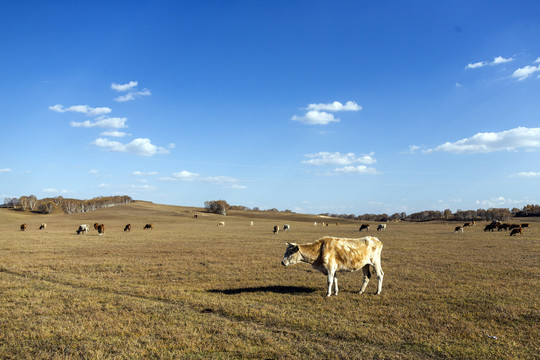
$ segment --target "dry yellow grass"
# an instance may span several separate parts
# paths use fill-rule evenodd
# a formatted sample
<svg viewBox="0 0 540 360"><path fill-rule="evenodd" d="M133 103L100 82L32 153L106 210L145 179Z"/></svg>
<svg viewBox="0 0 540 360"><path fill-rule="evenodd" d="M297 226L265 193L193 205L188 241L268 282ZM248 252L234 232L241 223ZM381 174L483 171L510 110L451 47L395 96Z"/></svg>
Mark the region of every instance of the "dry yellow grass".
<svg viewBox="0 0 540 360"><path fill-rule="evenodd" d="M382 295L373 296L377 282L372 279L365 295L357 295L362 280L359 273L341 274L339 296L326 299L325 276L304 265L286 268L279 264L287 241L310 242L324 235L360 237L358 221L338 220L342 226L314 227L312 221L331 221L314 216L289 214L232 212L226 217L203 213L196 209L137 202L90 213L67 215L37 215L0 209L0 358L26 359L243 358L261 358L420 359L424 358L497 359L533 359L539 357L540 321L540 221L527 219L532 224L523 237L510 237L508 232L484 233L482 224L454 235L454 223L390 223L386 232L369 231L383 241L382 265L385 273ZM105 223L107 232L101 237L93 229L86 235L75 235L79 224ZM272 234L273 225L291 223L291 231ZM145 223L154 223L154 230L142 230ZM26 233L18 230L22 222L29 224ZM122 232L127 223L133 224L131 233ZM42 221L48 224L47 230L37 230ZM226 221L226 227L216 227L218 221Z"/></svg>

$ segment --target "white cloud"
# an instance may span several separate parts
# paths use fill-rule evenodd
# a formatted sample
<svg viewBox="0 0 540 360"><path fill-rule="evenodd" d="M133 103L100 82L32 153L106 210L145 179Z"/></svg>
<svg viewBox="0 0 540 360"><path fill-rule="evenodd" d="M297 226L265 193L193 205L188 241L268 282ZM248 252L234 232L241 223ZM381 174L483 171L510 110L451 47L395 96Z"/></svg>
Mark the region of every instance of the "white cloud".
<svg viewBox="0 0 540 360"><path fill-rule="evenodd" d="M353 101L347 101L344 106L340 101L335 101L327 104L319 103L321 104L312 104L308 105L307 110L315 110L319 111L324 110L333 112L342 111L358 111L363 108Z"/></svg>
<svg viewBox="0 0 540 360"><path fill-rule="evenodd" d="M111 185L106 183L102 183L98 185L98 188L103 188L101 189L110 188Z"/></svg>
<svg viewBox="0 0 540 360"><path fill-rule="evenodd" d="M474 69L482 67L487 65L489 63L485 62L477 62L475 63L471 63L466 66L466 69Z"/></svg>
<svg viewBox="0 0 540 360"><path fill-rule="evenodd" d="M420 149L420 146L414 145L410 145L409 148L409 152L412 153L413 153Z"/></svg>
<svg viewBox="0 0 540 360"><path fill-rule="evenodd" d="M496 197L485 200L476 200L475 203L480 206L484 208L490 208L503 207L516 206L521 204L525 204L528 200L517 200L507 199L502 196L498 196L500 197Z"/></svg>
<svg viewBox="0 0 540 360"><path fill-rule="evenodd" d="M65 190L67 189L58 190L54 188L47 188L42 190L43 193L52 194L62 194L73 193L73 191Z"/></svg>
<svg viewBox="0 0 540 360"><path fill-rule="evenodd" d="M97 170L90 170L89 173L95 175L96 175L100 172Z"/></svg>
<svg viewBox="0 0 540 360"><path fill-rule="evenodd" d="M526 66L518 69L513 72L512 76L513 78L517 78L519 81L523 80L527 78L534 73L540 71L540 65L538 66L532 66L528 65Z"/></svg>
<svg viewBox="0 0 540 360"><path fill-rule="evenodd" d="M63 105L58 104L53 106L49 106L49 110L62 113L69 112L73 112L86 114L88 116L101 116L109 113L113 110L107 107L102 107L94 108L87 105L79 105L71 106L67 108L63 107Z"/></svg>
<svg viewBox="0 0 540 360"><path fill-rule="evenodd" d="M106 132L102 132L100 135L104 136L115 137L124 137L128 135L127 133L119 131L104 131Z"/></svg>
<svg viewBox="0 0 540 360"><path fill-rule="evenodd" d="M139 171L134 171L130 174L136 176L149 176L158 175L158 172L154 171L147 172Z"/></svg>
<svg viewBox="0 0 540 360"><path fill-rule="evenodd" d="M539 57L533 62L536 63L540 63L540 57Z"/></svg>
<svg viewBox="0 0 540 360"><path fill-rule="evenodd" d="M529 178L540 177L540 172L535 172L529 171L531 172L521 172L514 174L513 174L508 177L518 177Z"/></svg>
<svg viewBox="0 0 540 360"><path fill-rule="evenodd" d="M125 84L120 84L112 83L111 85L111 89L121 92L127 91L137 87L138 83L137 81L130 81L129 83Z"/></svg>
<svg viewBox="0 0 540 360"><path fill-rule="evenodd" d="M466 66L465 69L474 69L483 67L489 65L497 65L509 62L515 60L512 58L505 58L501 56L497 56L490 62L486 61L482 61L474 63L471 63Z"/></svg>
<svg viewBox="0 0 540 360"><path fill-rule="evenodd" d="M113 99L118 102L125 102L133 100L139 97L146 96L150 96L152 92L148 89L144 89L139 91L135 90L138 85L138 81L131 81L126 84L117 84L115 83L111 84L111 89L115 90L119 92L126 92L128 93L117 97Z"/></svg>
<svg viewBox="0 0 540 360"><path fill-rule="evenodd" d="M369 174L375 174L376 170L373 168L367 167L363 165L359 165L357 166L346 166L341 168L337 168L333 171L337 172L348 173Z"/></svg>
<svg viewBox="0 0 540 360"><path fill-rule="evenodd" d="M294 115L291 119L294 121L298 121L310 125L326 125L332 122L338 122L341 120L334 118L333 114L321 111L312 110L307 112L304 116L298 116Z"/></svg>
<svg viewBox="0 0 540 360"><path fill-rule="evenodd" d="M499 56L495 58L494 59L491 63L493 65L495 65L509 62L513 61L513 58L505 58L501 56Z"/></svg>
<svg viewBox="0 0 540 360"><path fill-rule="evenodd" d="M309 160L302 161L303 164L316 165L351 165L357 163L368 164L372 164L377 161L373 158L374 153L373 152L369 154L358 157L353 153L342 154L339 152L329 153L331 152L319 152L314 154L305 154L306 158L307 157L311 159Z"/></svg>
<svg viewBox="0 0 540 360"><path fill-rule="evenodd" d="M89 120L82 122L75 122L73 121L69 124L73 127L82 127L89 128L93 127L110 128L124 128L128 126L125 124L128 119L124 117L122 118L116 117L111 118L103 118L99 120L95 121L89 121Z"/></svg>
<svg viewBox="0 0 540 360"><path fill-rule="evenodd" d="M92 142L92 144L110 151L129 153L137 155L146 156L152 156L156 154L164 154L170 152L165 148L156 146L151 143L150 139L144 138L139 138L135 139L129 143L125 144L121 143L117 141L111 141L107 139L102 138L98 138Z"/></svg>
<svg viewBox="0 0 540 360"><path fill-rule="evenodd" d="M186 170L174 173L170 176L160 178L160 180L165 181L195 181L206 182L215 184L223 186L227 188L236 189L246 189L246 186L239 184L239 180L232 177L226 176L216 176L204 177L197 173L193 173Z"/></svg>
<svg viewBox="0 0 540 360"><path fill-rule="evenodd" d="M505 150L508 151L515 151L519 149L535 149L540 148L540 128L533 128L520 127L496 133L491 132L479 133L471 137L454 142L447 142L433 149L429 149L424 152L442 151L456 153L486 153Z"/></svg>
<svg viewBox="0 0 540 360"><path fill-rule="evenodd" d="M120 96L116 98L114 98L115 101L120 102L125 102L133 100L139 97L145 96L149 96L151 95L151 91L147 89L143 89L142 91L138 91L130 92L125 95Z"/></svg>
<svg viewBox="0 0 540 360"><path fill-rule="evenodd" d="M3 173L12 172L13 170L9 168L2 168L4 169L0 169L0 173Z"/></svg>
<svg viewBox="0 0 540 360"><path fill-rule="evenodd" d="M334 115L326 111L334 112L345 111L358 111L363 108L353 101L347 101L344 106L341 102L335 101L330 103L309 104L306 109L308 111L302 116L298 116L296 115L292 116L291 120L301 122L310 125L326 125L332 122L338 122L341 120L334 117Z"/></svg>

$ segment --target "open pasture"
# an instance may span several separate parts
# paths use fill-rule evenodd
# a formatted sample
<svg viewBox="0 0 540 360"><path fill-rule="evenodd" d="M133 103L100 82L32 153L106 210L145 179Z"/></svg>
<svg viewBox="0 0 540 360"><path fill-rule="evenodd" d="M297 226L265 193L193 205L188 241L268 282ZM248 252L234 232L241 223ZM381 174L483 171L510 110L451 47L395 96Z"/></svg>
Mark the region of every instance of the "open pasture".
<svg viewBox="0 0 540 360"><path fill-rule="evenodd" d="M198 209L137 202L84 214L38 215L0 209L0 358L53 359L85 358L94 359L174 358L355 359L369 358L380 359L464 358L469 359L537 359L540 352L540 222L535 219L518 220L531 223L531 229L525 229L524 236L510 237L508 232L483 232L484 222L454 234L455 223L388 223L386 231L377 232L374 222L367 233L358 231L361 222L304 215L277 213L230 212L227 216L207 214ZM365 294L359 295L361 272L340 274L340 295L326 299L326 277L304 263L286 268L280 264L287 242L307 243L325 235L348 237L376 236L383 242L382 263L385 276L381 295L375 296L376 278L372 277ZM273 225L291 224L291 231L272 234ZM95 221L106 225L105 235L99 236L92 226ZM79 224L92 225L87 235L75 234ZM313 226L313 221L330 223L329 227ZM153 223L154 230L142 230L146 223ZM21 223L29 224L26 232L18 230ZM46 230L37 230L42 221L48 224ZM132 226L131 233L122 230L129 222Z"/></svg>

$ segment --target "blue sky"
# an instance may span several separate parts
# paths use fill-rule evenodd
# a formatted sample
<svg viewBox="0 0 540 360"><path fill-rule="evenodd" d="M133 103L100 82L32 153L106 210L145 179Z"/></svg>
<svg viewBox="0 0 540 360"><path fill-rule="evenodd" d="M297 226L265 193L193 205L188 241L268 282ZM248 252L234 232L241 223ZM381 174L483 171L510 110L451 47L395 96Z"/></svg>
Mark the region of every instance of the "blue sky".
<svg viewBox="0 0 540 360"><path fill-rule="evenodd" d="M540 3L536 1L152 1L4 1L0 10L0 97L2 101L0 156L0 197L15 197L33 194L40 198L60 195L82 199L105 195L123 195L164 204L203 206L205 201L223 199L231 204L312 213L383 213L511 207L540 202Z"/></svg>

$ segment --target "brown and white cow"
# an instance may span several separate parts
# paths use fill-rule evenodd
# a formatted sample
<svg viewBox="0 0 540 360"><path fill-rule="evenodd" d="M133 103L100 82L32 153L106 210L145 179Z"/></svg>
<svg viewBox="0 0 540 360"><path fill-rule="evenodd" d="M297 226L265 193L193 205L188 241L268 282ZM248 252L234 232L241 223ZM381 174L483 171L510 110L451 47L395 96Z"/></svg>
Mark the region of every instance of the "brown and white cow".
<svg viewBox="0 0 540 360"><path fill-rule="evenodd" d="M455 233L462 232L463 234L464 230L464 227L462 226L457 226L456 228L455 226L455 231L454 231Z"/></svg>
<svg viewBox="0 0 540 360"><path fill-rule="evenodd" d="M105 231L105 225L103 224L99 224L97 227L97 228L99 235L103 235Z"/></svg>
<svg viewBox="0 0 540 360"><path fill-rule="evenodd" d="M82 233L86 234L88 231L88 229L89 225L87 224L81 224L76 232L77 232L78 236L79 235Z"/></svg>
<svg viewBox="0 0 540 360"><path fill-rule="evenodd" d="M27 225L28 224L24 223L20 225L20 230L22 231L26 231L27 227Z"/></svg>
<svg viewBox="0 0 540 360"><path fill-rule="evenodd" d="M153 230L153 223L149 223L151 224L146 224L143 229L149 229Z"/></svg>
<svg viewBox="0 0 540 360"><path fill-rule="evenodd" d="M368 236L361 238L340 238L327 236L319 239L314 242L306 244L298 245L294 243L287 243L287 247L281 263L285 266L293 265L299 262L304 262L312 265L313 268L328 276L328 285L327 296L332 296L332 288L334 291L334 295L338 295L338 281L336 273L340 271L354 271L362 269L364 276L362 287L359 293L362 294L365 290L371 276L370 269L372 265L378 277L378 282L376 294L381 294L384 273L381 266L381 255L383 244L376 237Z"/></svg>
<svg viewBox="0 0 540 360"><path fill-rule="evenodd" d="M125 231L130 232L131 230L131 224L127 224L124 229L124 232L127 232Z"/></svg>
<svg viewBox="0 0 540 360"><path fill-rule="evenodd" d="M39 230L41 230L46 229L47 225L46 223L42 223L39 228Z"/></svg>

